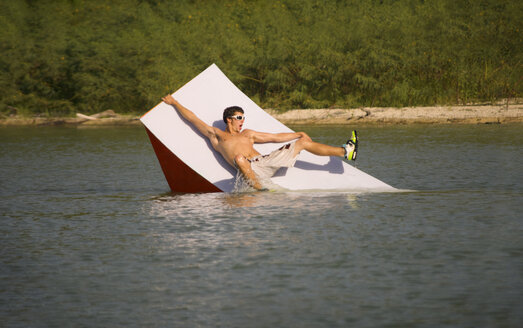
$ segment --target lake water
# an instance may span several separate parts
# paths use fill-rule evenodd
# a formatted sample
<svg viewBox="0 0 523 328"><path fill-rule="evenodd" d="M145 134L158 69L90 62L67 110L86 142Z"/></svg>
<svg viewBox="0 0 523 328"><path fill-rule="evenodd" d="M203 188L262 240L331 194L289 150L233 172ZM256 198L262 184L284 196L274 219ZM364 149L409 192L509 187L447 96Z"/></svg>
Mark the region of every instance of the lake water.
<svg viewBox="0 0 523 328"><path fill-rule="evenodd" d="M171 194L143 127L61 128L0 128L0 327L431 327L521 327L523 319L523 125L378 126L358 126L361 143L357 167L395 187L415 191L399 193L350 193L330 192ZM317 141L337 145L345 142L351 127L293 127L307 132Z"/></svg>

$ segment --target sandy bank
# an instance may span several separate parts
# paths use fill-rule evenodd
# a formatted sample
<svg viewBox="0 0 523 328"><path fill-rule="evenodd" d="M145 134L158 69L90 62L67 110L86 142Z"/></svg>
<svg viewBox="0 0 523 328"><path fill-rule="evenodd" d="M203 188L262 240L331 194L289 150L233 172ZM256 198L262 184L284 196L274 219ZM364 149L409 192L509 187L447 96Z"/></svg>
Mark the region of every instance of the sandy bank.
<svg viewBox="0 0 523 328"><path fill-rule="evenodd" d="M519 123L523 122L523 104L511 104L507 105L443 106L427 107L381 108L331 109L298 109L280 113L274 110L266 110L275 118L285 124L411 124L415 123L432 124L449 124L453 123L466 124L486 124ZM60 118L56 117L29 117L13 116L0 118L0 126L68 126L72 125L93 126L126 125L140 125L139 116L116 114L111 110L89 116L80 114L75 117Z"/></svg>
<svg viewBox="0 0 523 328"><path fill-rule="evenodd" d="M111 110L108 110L103 112L92 115L86 115L79 113L74 117L42 117L38 116L30 117L26 117L18 115L0 118L0 126L76 126L80 125L85 126L103 126L126 125L140 125L139 116L131 115L124 115L118 114Z"/></svg>
<svg viewBox="0 0 523 328"><path fill-rule="evenodd" d="M283 113L278 113L274 111L268 111L277 119L286 124L372 124L410 124L414 123L435 124L445 124L454 123L469 124L502 123L523 122L523 104L514 104L510 105L464 106L411 107L401 108L367 108L345 109L323 109L293 110Z"/></svg>

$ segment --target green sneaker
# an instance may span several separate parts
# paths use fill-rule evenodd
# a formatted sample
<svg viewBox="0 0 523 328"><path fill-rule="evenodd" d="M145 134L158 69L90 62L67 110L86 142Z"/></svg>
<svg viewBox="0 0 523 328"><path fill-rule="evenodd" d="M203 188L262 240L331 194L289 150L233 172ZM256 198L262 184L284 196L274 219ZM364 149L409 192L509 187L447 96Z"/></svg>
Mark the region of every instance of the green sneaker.
<svg viewBox="0 0 523 328"><path fill-rule="evenodd" d="M355 161L356 159L358 147L358 140L357 131L353 130L351 136L343 147L345 150L345 154L344 159Z"/></svg>

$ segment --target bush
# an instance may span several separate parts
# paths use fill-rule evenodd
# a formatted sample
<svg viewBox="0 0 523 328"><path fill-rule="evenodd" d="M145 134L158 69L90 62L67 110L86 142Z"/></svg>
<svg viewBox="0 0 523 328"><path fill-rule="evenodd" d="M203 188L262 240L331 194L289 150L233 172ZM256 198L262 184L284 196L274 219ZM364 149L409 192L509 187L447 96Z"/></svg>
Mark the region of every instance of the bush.
<svg viewBox="0 0 523 328"><path fill-rule="evenodd" d="M76 110L92 114L109 108L120 112L145 111L159 102L161 96L177 89L212 63L216 63L244 92L265 107L284 109L302 107L404 106L464 103L522 96L522 40L523 5L521 1L499 0L468 1L460 0L425 1L420 0L323 2L313 0L255 1L156 1L122 0L117 2L69 0L51 1L0 1L0 50L2 54L0 58L0 110L7 111L9 106L24 108L33 113L68 115Z"/></svg>

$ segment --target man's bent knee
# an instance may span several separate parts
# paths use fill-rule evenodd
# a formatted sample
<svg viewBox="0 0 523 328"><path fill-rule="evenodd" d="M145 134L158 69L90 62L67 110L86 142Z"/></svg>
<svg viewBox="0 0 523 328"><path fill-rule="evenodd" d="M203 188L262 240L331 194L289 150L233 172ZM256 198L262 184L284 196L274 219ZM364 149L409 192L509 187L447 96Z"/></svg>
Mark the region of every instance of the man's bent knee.
<svg viewBox="0 0 523 328"><path fill-rule="evenodd" d="M297 140L295 146L297 154L298 153L302 150L307 148L307 144L308 145L312 142L313 142L311 138L306 134L303 132L301 132L302 136Z"/></svg>

